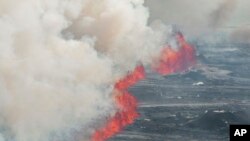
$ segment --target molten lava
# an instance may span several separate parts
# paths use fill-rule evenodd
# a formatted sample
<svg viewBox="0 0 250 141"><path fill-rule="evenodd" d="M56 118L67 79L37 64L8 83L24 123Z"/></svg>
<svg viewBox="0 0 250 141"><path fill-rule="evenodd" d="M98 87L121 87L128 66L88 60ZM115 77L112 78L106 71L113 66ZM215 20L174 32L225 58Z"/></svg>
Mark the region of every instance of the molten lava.
<svg viewBox="0 0 250 141"><path fill-rule="evenodd" d="M128 88L135 84L140 80L145 78L145 74L144 67L141 65L136 67L134 71L126 76L126 77L118 81L115 85L114 98L118 111L112 118L108 120L106 124L103 128L96 130L92 136L92 141L104 141L121 131L128 125L133 123L134 121L139 115L137 111L137 99L128 92ZM188 43L185 40L182 34L180 32L175 36L180 48L176 51L169 46L167 46L162 50L161 55L158 62L153 68L155 70L159 73L163 75L168 75L172 73L176 73L184 71L195 65L196 61L194 48Z"/></svg>
<svg viewBox="0 0 250 141"><path fill-rule="evenodd" d="M169 45L164 48L163 49L159 60L154 67L154 70L163 75L168 75L174 73L179 73L184 71L188 69L196 64L195 50L185 39L181 33L178 33L176 36L177 43L179 44L179 49L176 50L174 49L170 46Z"/></svg>
<svg viewBox="0 0 250 141"><path fill-rule="evenodd" d="M135 97L130 94L127 90L130 86L134 85L137 82L145 77L145 73L144 68L143 66L137 66L133 72L125 77L126 78L122 79L115 84L115 100L118 110L114 117L113 117L107 122L106 126L98 130L94 133L92 137L92 141L104 141L111 137L115 134L121 131L122 129L128 125L133 123L136 118L140 116L139 115L137 111L137 101Z"/></svg>
<svg viewBox="0 0 250 141"><path fill-rule="evenodd" d="M140 66L137 66L133 72L125 77L126 78L122 79L115 84L115 88L119 90L125 90L129 88L131 86L135 84L140 80L145 78L145 74L144 67L142 65L138 65Z"/></svg>

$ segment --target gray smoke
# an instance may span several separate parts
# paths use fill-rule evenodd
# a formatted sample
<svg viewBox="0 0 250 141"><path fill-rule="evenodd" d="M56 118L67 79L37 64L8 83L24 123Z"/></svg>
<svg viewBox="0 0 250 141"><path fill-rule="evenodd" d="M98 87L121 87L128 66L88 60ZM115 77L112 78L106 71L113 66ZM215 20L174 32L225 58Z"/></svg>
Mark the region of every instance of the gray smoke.
<svg viewBox="0 0 250 141"><path fill-rule="evenodd" d="M160 24L154 28L147 25L147 21L149 14L147 9L143 5L144 0L24 0L20 1L16 0L0 0L0 95L0 141L54 141L79 140L84 141L88 140L95 128L103 124L106 117L114 114L115 110L114 104L112 100L112 90L113 84L139 63L146 65L152 63L153 58L159 54L160 49L165 42L168 31L168 27Z"/></svg>
<svg viewBox="0 0 250 141"><path fill-rule="evenodd" d="M250 25L244 25L246 26L242 26L237 28L231 33L230 37L232 41L242 43L250 43Z"/></svg>
<svg viewBox="0 0 250 141"><path fill-rule="evenodd" d="M214 29L215 28L225 25L232 16L232 13L235 11L237 3L237 0L224 0L224 2L223 2L219 5L218 5L217 9L215 9L212 13L211 11L210 27L211 25Z"/></svg>

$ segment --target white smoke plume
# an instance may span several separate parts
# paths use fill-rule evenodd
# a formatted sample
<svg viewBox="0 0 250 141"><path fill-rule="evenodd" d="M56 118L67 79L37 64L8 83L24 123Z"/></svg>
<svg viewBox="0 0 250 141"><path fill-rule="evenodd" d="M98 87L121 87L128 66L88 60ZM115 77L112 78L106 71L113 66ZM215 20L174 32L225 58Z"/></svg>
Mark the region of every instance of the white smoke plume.
<svg viewBox="0 0 250 141"><path fill-rule="evenodd" d="M152 63L151 61L159 52L160 47L164 44L168 28L163 25L159 24L157 29L147 25L147 21L149 14L147 9L143 5L144 0L20 0L0 0L0 141L72 141L77 140L85 141L89 140L94 128L99 126L106 117L113 114L115 110L112 99L112 87L115 82L133 68L139 63L148 64Z"/></svg>

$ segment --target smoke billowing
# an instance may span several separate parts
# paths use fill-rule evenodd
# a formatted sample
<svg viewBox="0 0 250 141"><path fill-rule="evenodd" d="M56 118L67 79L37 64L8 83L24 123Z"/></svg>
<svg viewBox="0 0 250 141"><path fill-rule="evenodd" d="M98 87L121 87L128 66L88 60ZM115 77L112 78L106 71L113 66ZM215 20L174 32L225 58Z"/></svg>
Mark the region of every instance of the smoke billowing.
<svg viewBox="0 0 250 141"><path fill-rule="evenodd" d="M24 0L20 1L14 0L0 0L0 95L0 141L32 141L79 140L84 141L89 140L94 129L103 124L102 122L109 116L115 113L114 103L111 97L114 83L135 67L139 63L146 65L151 64L154 57L158 55L161 48L165 42L168 32L168 28L163 25L151 27L146 25L149 14L147 9L143 5L143 0L41 0Z"/></svg>

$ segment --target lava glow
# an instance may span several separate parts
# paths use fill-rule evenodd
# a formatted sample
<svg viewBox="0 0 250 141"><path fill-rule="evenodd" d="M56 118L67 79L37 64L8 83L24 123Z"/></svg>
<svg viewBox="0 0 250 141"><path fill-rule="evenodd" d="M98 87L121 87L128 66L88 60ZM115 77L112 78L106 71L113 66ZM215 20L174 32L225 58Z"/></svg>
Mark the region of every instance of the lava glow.
<svg viewBox="0 0 250 141"><path fill-rule="evenodd" d="M126 76L126 77L122 79L115 84L114 97L115 101L118 111L111 119L109 119L104 127L100 129L95 131L95 132L92 136L92 141L104 141L108 139L119 132L123 130L127 125L132 124L139 115L137 111L137 101L135 97L128 92L128 88L136 84L140 80L145 78L145 74L144 67L141 65L136 67L134 71ZM172 73L176 73L184 71L191 67L195 65L196 61L194 48L186 42L182 34L178 33L176 36L176 39L180 47L177 51L173 49L169 46L165 47L162 51L158 63L156 63L156 67L153 67L157 72L163 75L168 75Z"/></svg>
<svg viewBox="0 0 250 141"><path fill-rule="evenodd" d="M133 72L125 77L126 78L122 79L115 84L115 88L119 90L125 90L129 88L131 86L135 84L140 80L144 78L145 78L145 74L144 67L142 65L138 65L140 66L137 66Z"/></svg>
<svg viewBox="0 0 250 141"><path fill-rule="evenodd" d="M195 51L195 50L185 39L181 33L178 33L176 36L177 43L179 44L179 49L177 50L174 49L170 46L169 45L164 48L163 49L161 53L160 59L159 60L157 64L156 62L156 67L154 67L154 70L163 75L168 75L174 73L179 73L184 71L188 69L196 64Z"/></svg>
<svg viewBox="0 0 250 141"><path fill-rule="evenodd" d="M104 127L98 130L94 133L92 137L92 141L104 141L111 137L115 134L121 131L125 127L130 124L132 124L137 117L139 117L139 115L137 111L137 102L136 98L127 91L128 88L133 85L137 82L145 77L145 73L144 68L143 66L139 66L135 68L135 69L132 73L128 75L123 79L122 79L115 84L115 88L114 97L118 110L114 117L111 118Z"/></svg>

